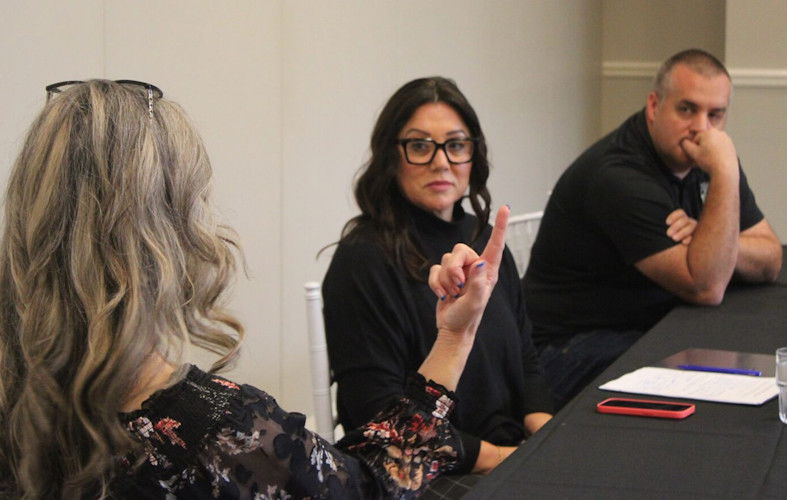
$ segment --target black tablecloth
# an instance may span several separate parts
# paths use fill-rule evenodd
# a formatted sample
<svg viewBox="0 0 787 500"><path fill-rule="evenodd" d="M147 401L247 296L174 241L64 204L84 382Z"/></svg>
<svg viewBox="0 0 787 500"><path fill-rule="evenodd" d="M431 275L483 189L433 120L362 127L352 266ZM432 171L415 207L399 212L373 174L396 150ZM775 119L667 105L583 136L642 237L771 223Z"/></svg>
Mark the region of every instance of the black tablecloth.
<svg viewBox="0 0 787 500"><path fill-rule="evenodd" d="M778 419L778 404L775 398L759 407L695 401L696 413L683 421L599 414L595 410L596 403L609 396L633 396L596 389L599 385L643 366L651 365L672 354L693 347L765 353L773 353L777 347L787 345L787 273L784 269L776 285L734 286L728 290L722 305L717 307L677 307L573 400L551 421L491 474L482 479L466 498L787 498L787 427Z"/></svg>

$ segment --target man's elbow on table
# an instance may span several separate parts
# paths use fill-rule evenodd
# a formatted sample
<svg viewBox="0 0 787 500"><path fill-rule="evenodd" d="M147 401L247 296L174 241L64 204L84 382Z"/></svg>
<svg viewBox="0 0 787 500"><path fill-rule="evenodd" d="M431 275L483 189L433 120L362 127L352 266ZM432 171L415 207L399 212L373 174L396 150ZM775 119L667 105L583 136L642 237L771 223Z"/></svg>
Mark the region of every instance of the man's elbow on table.
<svg viewBox="0 0 787 500"><path fill-rule="evenodd" d="M686 302L696 305L707 306L717 306L722 303L726 289L726 286L720 286L718 285L710 288L687 291L682 293L678 293L679 297Z"/></svg>
<svg viewBox="0 0 787 500"><path fill-rule="evenodd" d="M768 266L763 266L757 276L752 279L745 279L745 281L753 283L764 283L768 284L773 283L777 280L780 274L782 266L782 260L780 255L778 260L779 261Z"/></svg>
<svg viewBox="0 0 787 500"><path fill-rule="evenodd" d="M775 248L769 261L764 264L761 268L760 283L772 283L776 281L780 275L783 263L783 254L780 242Z"/></svg>
<svg viewBox="0 0 787 500"><path fill-rule="evenodd" d="M739 239L739 250L735 270L735 276L737 280L752 283L772 283L778 279L783 265L783 248L781 242L767 221L764 219L758 223L742 232Z"/></svg>

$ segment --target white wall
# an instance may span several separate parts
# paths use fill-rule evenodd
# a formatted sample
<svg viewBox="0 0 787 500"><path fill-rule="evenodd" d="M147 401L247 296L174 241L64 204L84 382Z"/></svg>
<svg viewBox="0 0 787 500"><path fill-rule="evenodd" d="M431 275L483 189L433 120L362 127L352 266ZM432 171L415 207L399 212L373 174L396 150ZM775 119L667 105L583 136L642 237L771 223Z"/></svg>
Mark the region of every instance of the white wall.
<svg viewBox="0 0 787 500"><path fill-rule="evenodd" d="M39 1L3 0L0 4L0 105L4 118L0 124L0 179L4 182L24 131L44 101L43 85L65 79L97 77L141 79L155 83L189 112L204 138L214 166L216 202L225 219L238 230L247 256L249 278L240 277L230 303L249 330L243 358L230 376L262 386L276 396L285 407L309 411L311 406L302 282L323 277L330 255L314 260L319 248L337 239L343 223L356 212L350 189L353 176L366 157L368 140L376 114L395 89L412 78L436 74L454 78L476 108L489 141L494 168L489 182L494 204L510 203L516 213L540 209L560 171L597 135L600 96L601 0L533 0L345 1L166 0L125 2L118 0Z"/></svg>
<svg viewBox="0 0 787 500"><path fill-rule="evenodd" d="M72 75L99 74L103 72L103 47L102 12L100 0L86 0L70 3L52 1L45 5L16 0L0 2L0 108L2 115L0 122L0 178L4 184L11 163L15 157L26 129L45 100L44 85L67 79ZM80 26L79 30L73 31L73 26Z"/></svg>

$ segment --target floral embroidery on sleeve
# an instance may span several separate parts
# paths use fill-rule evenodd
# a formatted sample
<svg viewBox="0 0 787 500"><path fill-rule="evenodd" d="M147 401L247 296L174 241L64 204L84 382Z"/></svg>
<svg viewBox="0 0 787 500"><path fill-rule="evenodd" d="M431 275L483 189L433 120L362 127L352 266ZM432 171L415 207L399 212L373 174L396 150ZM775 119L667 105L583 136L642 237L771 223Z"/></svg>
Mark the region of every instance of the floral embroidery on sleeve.
<svg viewBox="0 0 787 500"><path fill-rule="evenodd" d="M269 394L250 386L237 384L192 368L184 381L152 397L141 410L124 416L129 431L143 446L142 466L138 456L120 462L126 468L118 476L114 487L118 497L153 498L192 498L196 497L231 498L377 498L383 497L414 498L440 473L451 470L463 454L458 434L445 418L453 406L450 394L441 387L416 378L405 395L366 425L351 432L335 447L304 428L305 415L283 411Z"/></svg>
<svg viewBox="0 0 787 500"><path fill-rule="evenodd" d="M183 448L187 448L186 444L176 433L176 429L181 426L181 423L169 417L165 417L158 421L154 426L157 431L169 438L170 442Z"/></svg>

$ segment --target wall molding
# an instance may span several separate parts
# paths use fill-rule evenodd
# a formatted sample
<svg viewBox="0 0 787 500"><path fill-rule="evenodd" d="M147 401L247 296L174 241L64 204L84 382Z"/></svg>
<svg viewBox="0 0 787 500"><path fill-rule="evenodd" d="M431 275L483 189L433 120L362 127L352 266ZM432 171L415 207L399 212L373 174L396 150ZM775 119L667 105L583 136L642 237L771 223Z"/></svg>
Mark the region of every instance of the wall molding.
<svg viewBox="0 0 787 500"><path fill-rule="evenodd" d="M655 74L659 67L660 63L652 62L622 61L603 61L602 66L602 76L605 78L623 78L650 79L654 78Z"/></svg>
<svg viewBox="0 0 787 500"><path fill-rule="evenodd" d="M787 88L787 70L781 69L751 68L730 68L729 70L735 87L774 88Z"/></svg>
<svg viewBox="0 0 787 500"><path fill-rule="evenodd" d="M759 68L728 68L736 88L787 88L787 69ZM603 61L602 66L602 77L607 78L652 79L661 64L656 62L622 61Z"/></svg>

